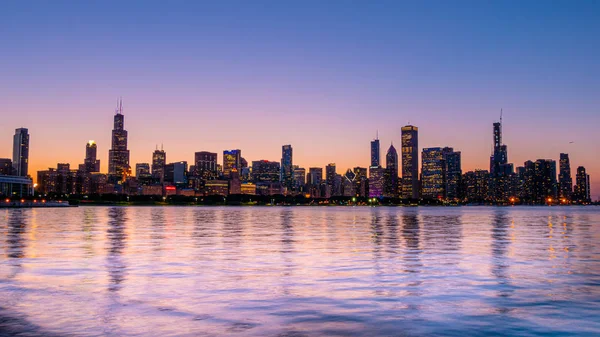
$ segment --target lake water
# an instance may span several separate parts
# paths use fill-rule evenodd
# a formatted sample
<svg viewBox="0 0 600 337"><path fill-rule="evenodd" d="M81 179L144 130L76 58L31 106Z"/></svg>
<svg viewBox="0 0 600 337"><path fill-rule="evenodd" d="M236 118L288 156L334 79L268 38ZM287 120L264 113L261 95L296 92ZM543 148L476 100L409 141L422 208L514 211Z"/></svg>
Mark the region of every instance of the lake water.
<svg viewBox="0 0 600 337"><path fill-rule="evenodd" d="M81 207L64 209L0 209L0 335L47 336L351 336L596 335L600 335L600 207L462 207L458 208L316 207Z"/></svg>

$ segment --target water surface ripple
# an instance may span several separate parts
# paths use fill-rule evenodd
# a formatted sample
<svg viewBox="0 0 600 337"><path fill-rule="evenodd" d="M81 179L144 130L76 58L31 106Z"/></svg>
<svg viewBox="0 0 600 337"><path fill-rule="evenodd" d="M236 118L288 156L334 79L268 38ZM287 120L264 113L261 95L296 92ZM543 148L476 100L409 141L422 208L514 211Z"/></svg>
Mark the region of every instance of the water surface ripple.
<svg viewBox="0 0 600 337"><path fill-rule="evenodd" d="M600 207L463 207L459 208L313 207L81 207L65 209L0 209L0 334L36 336L341 336L590 335L600 335Z"/></svg>

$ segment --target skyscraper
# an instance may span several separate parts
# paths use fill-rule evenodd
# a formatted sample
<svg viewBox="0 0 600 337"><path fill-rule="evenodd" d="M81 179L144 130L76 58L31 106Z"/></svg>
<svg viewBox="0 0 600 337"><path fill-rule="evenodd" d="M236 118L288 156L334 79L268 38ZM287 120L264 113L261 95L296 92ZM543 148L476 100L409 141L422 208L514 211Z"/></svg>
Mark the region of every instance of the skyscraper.
<svg viewBox="0 0 600 337"><path fill-rule="evenodd" d="M151 177L150 168L150 164L148 163L137 163L136 166L136 178L146 178Z"/></svg>
<svg viewBox="0 0 600 337"><path fill-rule="evenodd" d="M325 170L326 178L326 184L329 191L330 196L340 196L341 194L341 190L339 191L334 191L334 181L336 174L336 164L334 163L329 163L326 167L326 172Z"/></svg>
<svg viewBox="0 0 600 337"><path fill-rule="evenodd" d="M444 197L445 193L445 167L444 156L442 148L436 147L438 148L425 148L422 152L422 175L421 179L422 191L422 197L425 199L439 199Z"/></svg>
<svg viewBox="0 0 600 337"><path fill-rule="evenodd" d="M380 160L380 143L377 135L377 138L372 141L371 142L371 167L376 167L381 165Z"/></svg>
<svg viewBox="0 0 600 337"><path fill-rule="evenodd" d="M28 133L28 129L24 128L19 128L15 130L15 134L13 140L13 158L12 162L13 166L13 175L20 176L28 176L29 152L29 143L30 137Z"/></svg>
<svg viewBox="0 0 600 337"><path fill-rule="evenodd" d="M86 173L100 172L100 160L97 160L97 147L96 143L91 139L86 145L86 153L84 161L84 168Z"/></svg>
<svg viewBox="0 0 600 337"><path fill-rule="evenodd" d="M385 176L384 189L384 196L389 198L393 198L397 197L398 189L398 156L397 152L395 148L392 144L389 148L386 155L386 166L384 176Z"/></svg>
<svg viewBox="0 0 600 337"><path fill-rule="evenodd" d="M591 200L590 182L590 178L588 174L587 175L586 170L583 166L577 167L575 194L574 196L579 203L589 203Z"/></svg>
<svg viewBox="0 0 600 337"><path fill-rule="evenodd" d="M563 153L560 154L559 169L559 191L560 197L567 200L571 200L573 192L573 183L571 174L571 170L569 156L570 155Z"/></svg>
<svg viewBox="0 0 600 337"><path fill-rule="evenodd" d="M130 168L129 163L130 154L127 148L128 133L124 128L124 119L122 102L122 98L118 103L115 113L114 120L114 127L112 131L112 145L109 151L109 167L108 171L109 175L120 176L127 174Z"/></svg>
<svg viewBox="0 0 600 337"><path fill-rule="evenodd" d="M493 202L506 202L510 196L510 187L511 177L514 173L514 166L508 162L507 146L502 143L502 113L501 111L500 122L493 123L493 152L490 158L490 191Z"/></svg>
<svg viewBox="0 0 600 337"><path fill-rule="evenodd" d="M373 198L377 198L382 197L384 192L385 178L384 169L380 166L373 166L369 168L369 176L368 180L369 192L369 197Z"/></svg>
<svg viewBox="0 0 600 337"><path fill-rule="evenodd" d="M456 200L462 197L462 193L461 189L462 181L461 152L459 151L454 152L453 148L446 147L442 149L443 154L444 158L445 170L445 198L449 200Z"/></svg>
<svg viewBox="0 0 600 337"><path fill-rule="evenodd" d="M291 145L282 145L281 172L281 184L290 190L293 188L293 150Z"/></svg>
<svg viewBox="0 0 600 337"><path fill-rule="evenodd" d="M293 172L294 178L294 185L296 190L299 191L303 189L303 188L306 184L306 170L307 169L303 168L296 167Z"/></svg>
<svg viewBox="0 0 600 337"><path fill-rule="evenodd" d="M195 174L205 179L215 179L217 176L217 153L215 153L204 151L199 152L195 152Z"/></svg>
<svg viewBox="0 0 600 337"><path fill-rule="evenodd" d="M237 149L235 150L227 150L223 151L223 175L228 179L230 175L231 170L235 169L239 171L241 170L241 150Z"/></svg>
<svg viewBox="0 0 600 337"><path fill-rule="evenodd" d="M418 152L418 128L412 125L408 125L401 128L402 136L402 197L405 198L418 199L419 195Z"/></svg>
<svg viewBox="0 0 600 337"><path fill-rule="evenodd" d="M260 160L258 161L252 161L252 176L253 182L257 183L262 182L278 182L280 177L280 164L279 162L264 160Z"/></svg>
<svg viewBox="0 0 600 337"><path fill-rule="evenodd" d="M166 161L166 153L161 146L160 151L158 148L153 152L152 159L152 174L153 178L160 180L161 183L164 182L165 171Z"/></svg>

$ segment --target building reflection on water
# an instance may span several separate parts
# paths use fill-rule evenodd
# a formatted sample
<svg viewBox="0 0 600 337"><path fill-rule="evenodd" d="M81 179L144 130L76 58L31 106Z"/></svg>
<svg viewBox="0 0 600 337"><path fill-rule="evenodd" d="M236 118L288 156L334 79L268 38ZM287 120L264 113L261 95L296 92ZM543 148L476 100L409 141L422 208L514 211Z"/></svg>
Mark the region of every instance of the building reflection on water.
<svg viewBox="0 0 600 337"><path fill-rule="evenodd" d="M112 207L107 210L108 214L107 235L107 259L106 264L109 276L109 281L108 290L111 292L116 292L120 290L126 278L126 271L127 267L123 256L127 240L127 235L125 231L127 218L126 215L128 208L122 207Z"/></svg>
<svg viewBox="0 0 600 337"><path fill-rule="evenodd" d="M491 274L495 277L497 284L497 297L502 299L496 303L496 309L499 313L504 314L514 310L509 300L514 291L514 287L511 283L511 279L509 270L511 261L507 255L509 247L511 243L510 235L509 231L511 230L512 221L508 215L508 210L505 208L495 208L491 218Z"/></svg>
<svg viewBox="0 0 600 337"><path fill-rule="evenodd" d="M31 210L23 209L16 209L10 211L8 215L6 240L8 264L10 265L10 270L7 278L11 279L17 277L23 268L21 259L25 257L25 252L27 245L27 240L25 236L28 228L28 223Z"/></svg>

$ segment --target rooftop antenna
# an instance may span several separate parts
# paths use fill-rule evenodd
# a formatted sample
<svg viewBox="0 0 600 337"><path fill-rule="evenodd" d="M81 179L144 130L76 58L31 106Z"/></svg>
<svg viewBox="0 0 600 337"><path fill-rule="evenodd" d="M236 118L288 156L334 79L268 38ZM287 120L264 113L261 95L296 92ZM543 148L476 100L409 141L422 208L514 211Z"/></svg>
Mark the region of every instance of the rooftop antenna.
<svg viewBox="0 0 600 337"><path fill-rule="evenodd" d="M122 114L122 97L120 97L119 106L119 113Z"/></svg>
<svg viewBox="0 0 600 337"><path fill-rule="evenodd" d="M501 108L500 120L500 124L502 124L503 116L503 109Z"/></svg>
<svg viewBox="0 0 600 337"><path fill-rule="evenodd" d="M163 143L161 143L161 151L165 151L163 149Z"/></svg>
<svg viewBox="0 0 600 337"><path fill-rule="evenodd" d="M376 132L376 140L378 140L378 129Z"/></svg>

